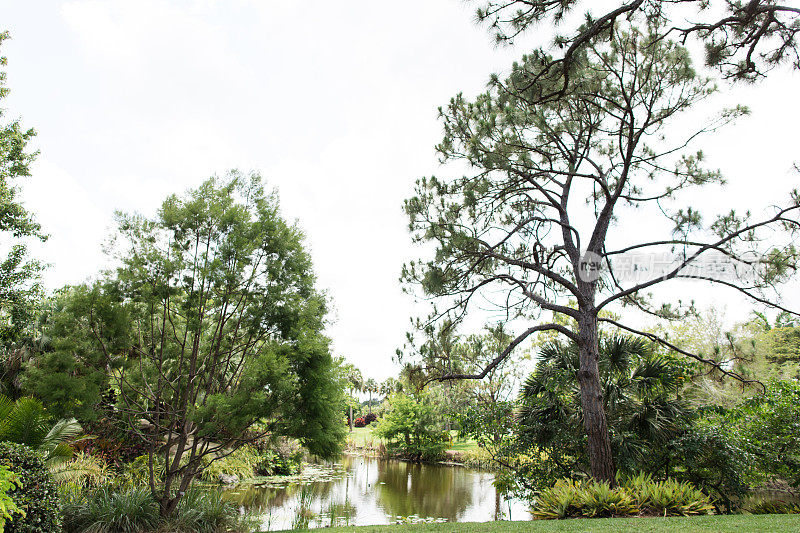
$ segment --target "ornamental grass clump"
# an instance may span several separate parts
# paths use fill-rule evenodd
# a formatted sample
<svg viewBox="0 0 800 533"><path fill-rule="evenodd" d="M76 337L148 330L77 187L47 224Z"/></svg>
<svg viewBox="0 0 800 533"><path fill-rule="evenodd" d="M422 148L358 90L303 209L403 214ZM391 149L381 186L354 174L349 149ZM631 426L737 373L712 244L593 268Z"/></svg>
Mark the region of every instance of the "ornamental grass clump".
<svg viewBox="0 0 800 533"><path fill-rule="evenodd" d="M184 496L171 517L160 516L158 503L147 488L139 487L117 490L104 487L93 492L78 496L72 495L64 506L64 533L71 533L174 533L204 533L252 531L254 526L249 522L250 517L240 515L236 506L224 500L220 492L200 487L191 487Z"/></svg>

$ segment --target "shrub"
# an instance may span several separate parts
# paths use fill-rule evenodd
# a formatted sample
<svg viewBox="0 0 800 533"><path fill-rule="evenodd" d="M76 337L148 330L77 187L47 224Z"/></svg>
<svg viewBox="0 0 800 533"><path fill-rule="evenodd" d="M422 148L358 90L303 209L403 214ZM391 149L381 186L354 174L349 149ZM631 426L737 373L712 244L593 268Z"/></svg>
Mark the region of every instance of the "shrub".
<svg viewBox="0 0 800 533"><path fill-rule="evenodd" d="M377 420L377 415L374 413L368 413L364 418L365 425L368 425Z"/></svg>
<svg viewBox="0 0 800 533"><path fill-rule="evenodd" d="M115 491L105 487L94 492L74 499L64 506L64 533L75 533L89 531L93 533L142 533L154 531L168 531L172 533L213 533L219 531L243 531L247 525L239 515L235 506L224 501L219 493L196 487L190 488L181 500L174 515L168 519L160 517L158 505L148 489L141 487Z"/></svg>
<svg viewBox="0 0 800 533"><path fill-rule="evenodd" d="M541 492L537 497L531 514L537 519L562 519L579 515L580 509L578 494L579 487L573 480L558 480L554 486Z"/></svg>
<svg viewBox="0 0 800 533"><path fill-rule="evenodd" d="M119 492L115 492L106 486L84 497L78 497L64 505L64 531L68 533L75 532L91 531L95 533L136 533L157 527L159 520L159 508L148 489L141 487Z"/></svg>
<svg viewBox="0 0 800 533"><path fill-rule="evenodd" d="M368 424L367 423L364 417L359 417L354 420L354 426L358 428L362 428L366 426Z"/></svg>
<svg viewBox="0 0 800 533"><path fill-rule="evenodd" d="M248 446L243 446L221 458L211 461L210 455L206 457L205 466L200 477L205 481L212 482L219 482L223 476L231 477L235 476L238 480L252 478L255 474L255 467L260 461L261 457L259 453L255 448Z"/></svg>
<svg viewBox="0 0 800 533"><path fill-rule="evenodd" d="M441 457L450 440L450 434L442 429L439 425L439 419L435 407L427 396L422 396L418 399L401 394L395 394L390 398L388 410L375 429L374 434L389 441L389 449L392 453L414 461L427 460L434 460Z"/></svg>
<svg viewBox="0 0 800 533"><path fill-rule="evenodd" d="M299 473L301 464L299 453L292 454L281 451L276 451L271 450L261 453L260 459L254 468L255 474L260 476L289 475Z"/></svg>
<svg viewBox="0 0 800 533"><path fill-rule="evenodd" d="M582 516L593 518L598 517L615 517L636 514L639 510L631 497L624 488L612 488L606 483L590 481L584 484L578 492L578 504Z"/></svg>
<svg viewBox="0 0 800 533"><path fill-rule="evenodd" d="M122 475L117 478L114 483L115 488L127 488L148 486L149 482L149 456L146 454L137 457L132 461L124 466L122 471ZM163 458L160 454L153 457L153 465L154 473L157 479L161 479L165 470L163 462Z"/></svg>
<svg viewBox="0 0 800 533"><path fill-rule="evenodd" d="M661 516L683 516L703 514L708 514L714 507L709 497L688 482L675 480L653 481L649 475L641 474L626 480L623 484L633 498L638 508L645 514L655 514Z"/></svg>
<svg viewBox="0 0 800 533"><path fill-rule="evenodd" d="M298 472L300 467L299 456L286 451L269 449L261 452L257 447L248 445L240 448L228 455L207 464L202 473L202 480L210 482L219 482L222 476L235 476L241 480L259 476L290 475Z"/></svg>
<svg viewBox="0 0 800 533"><path fill-rule="evenodd" d="M14 503L25 513L24 518L17 516L5 526L6 533L52 533L60 530L60 503L56 486L51 477L41 455L26 445L4 442L0 442L0 464L18 475L23 485L10 493Z"/></svg>
<svg viewBox="0 0 800 533"><path fill-rule="evenodd" d="M237 507L229 502L224 501L220 492L193 487L189 489L179 504L176 516L171 522L170 531L192 533L214 533L218 531L238 531L243 525Z"/></svg>
<svg viewBox="0 0 800 533"><path fill-rule="evenodd" d="M537 497L532 513L535 519L560 519L579 516L590 517L610 517L627 516L635 514L639 511L630 495L624 490L617 488L613 489L606 483L559 480L552 488L542 491Z"/></svg>
<svg viewBox="0 0 800 533"><path fill-rule="evenodd" d="M713 505L708 497L689 483L670 480L655 482L647 475L641 475L624 481L612 489L608 484L591 481L560 480L551 487L539 493L535 499L532 512L535 519L559 519L582 516L587 517L617 517L637 514L667 516L682 516L708 514L713 510Z"/></svg>
<svg viewBox="0 0 800 533"><path fill-rule="evenodd" d="M4 527L7 521L13 520L15 514L24 518L24 511L17 506L9 492L22 487L22 483L17 475L4 466L0 466L0 531L4 531Z"/></svg>

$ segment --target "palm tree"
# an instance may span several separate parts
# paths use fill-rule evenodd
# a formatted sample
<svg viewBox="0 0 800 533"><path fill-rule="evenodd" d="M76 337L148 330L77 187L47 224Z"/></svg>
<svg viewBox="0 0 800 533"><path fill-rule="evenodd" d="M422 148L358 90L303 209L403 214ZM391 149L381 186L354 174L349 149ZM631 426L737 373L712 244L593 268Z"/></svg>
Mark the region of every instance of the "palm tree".
<svg viewBox="0 0 800 533"><path fill-rule="evenodd" d="M681 424L689 415L690 410L679 394L683 381L683 371L679 362L653 353L652 344L640 338L621 335L601 337L599 355L600 378L615 462L622 468L633 468L647 457L648 451L666 443L678 432ZM550 342L540 352L535 371L529 376L522 389L519 416L521 437L538 448L547 449L556 464L563 459L559 467L564 468L570 461L582 456L585 437L582 426L580 393L575 376L579 370L578 346L573 342ZM571 475L566 470L559 475Z"/></svg>
<svg viewBox="0 0 800 533"><path fill-rule="evenodd" d="M378 387L377 382L373 379L369 377L364 384L364 390L369 393L369 401L368 406L369 410L369 414L372 414L372 395L374 392L378 392Z"/></svg>
<svg viewBox="0 0 800 533"><path fill-rule="evenodd" d="M73 454L73 448L67 443L81 433L82 428L75 419L62 419L53 423L51 418L40 401L30 397L24 397L14 401L0 394L0 441L7 441L26 445L41 453L45 461L51 468L70 459Z"/></svg>
<svg viewBox="0 0 800 533"><path fill-rule="evenodd" d="M363 388L363 377L360 371L352 365L348 364L346 370L347 379L349 383L351 396L356 392L360 392ZM353 411L352 400L349 405L349 420L350 432L353 432Z"/></svg>
<svg viewBox="0 0 800 533"><path fill-rule="evenodd" d="M403 388L402 383L393 377L390 377L381 383L379 391L381 395L385 398L396 392L401 392Z"/></svg>

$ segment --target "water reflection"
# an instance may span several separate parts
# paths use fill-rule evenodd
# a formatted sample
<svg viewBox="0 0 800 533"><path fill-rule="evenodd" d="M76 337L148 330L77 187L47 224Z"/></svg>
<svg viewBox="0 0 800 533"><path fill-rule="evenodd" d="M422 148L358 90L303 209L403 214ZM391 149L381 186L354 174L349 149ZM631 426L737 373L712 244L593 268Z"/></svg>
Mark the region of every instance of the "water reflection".
<svg viewBox="0 0 800 533"><path fill-rule="evenodd" d="M309 469L306 481L267 486L246 485L228 492L226 497L255 512L261 517L262 527L267 530L338 525L361 525L386 524L404 521L486 521L502 519L528 520L529 514L522 503L504 501L492 485L493 474L455 466L435 465L421 465L397 461L347 456L338 464L322 469Z"/></svg>

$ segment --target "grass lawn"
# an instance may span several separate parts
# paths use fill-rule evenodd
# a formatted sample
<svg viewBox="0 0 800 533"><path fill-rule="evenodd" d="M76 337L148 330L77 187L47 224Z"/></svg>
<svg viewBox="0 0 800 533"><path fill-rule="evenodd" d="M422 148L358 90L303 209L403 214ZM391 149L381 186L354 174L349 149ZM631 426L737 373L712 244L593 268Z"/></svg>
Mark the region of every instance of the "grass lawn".
<svg viewBox="0 0 800 533"><path fill-rule="evenodd" d="M582 519L518 522L458 523L349 527L324 528L326 532L339 532L368 533L377 532L400 533L469 533L486 532L490 533L521 532L545 533L556 532L608 532L619 533L674 532L686 533L701 532L732 532L741 533L764 532L800 532L800 515L722 515L685 518L679 517L662 518L594 519Z"/></svg>
<svg viewBox="0 0 800 533"><path fill-rule="evenodd" d="M372 434L372 427L365 427L361 428L354 428L352 432L348 433L347 440L358 447L363 447L366 443L371 441L376 444L382 439L380 439Z"/></svg>

